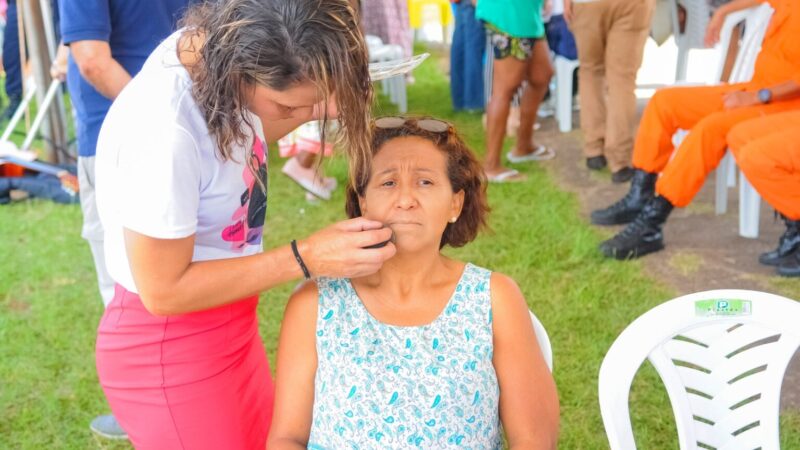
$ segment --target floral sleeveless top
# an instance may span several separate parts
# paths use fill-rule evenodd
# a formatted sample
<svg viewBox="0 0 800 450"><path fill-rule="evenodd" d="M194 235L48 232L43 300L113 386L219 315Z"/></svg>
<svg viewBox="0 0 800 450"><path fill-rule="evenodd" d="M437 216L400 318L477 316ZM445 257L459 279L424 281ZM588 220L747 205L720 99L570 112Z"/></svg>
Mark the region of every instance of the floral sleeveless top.
<svg viewBox="0 0 800 450"><path fill-rule="evenodd" d="M430 325L403 327L380 323L367 311L348 279L321 279L317 281L319 293L316 346L318 358L312 424L308 449L436 448L501 449L502 445L498 406L499 387L492 361L493 353L492 317L490 293L490 271L467 264L453 294L441 314Z"/></svg>

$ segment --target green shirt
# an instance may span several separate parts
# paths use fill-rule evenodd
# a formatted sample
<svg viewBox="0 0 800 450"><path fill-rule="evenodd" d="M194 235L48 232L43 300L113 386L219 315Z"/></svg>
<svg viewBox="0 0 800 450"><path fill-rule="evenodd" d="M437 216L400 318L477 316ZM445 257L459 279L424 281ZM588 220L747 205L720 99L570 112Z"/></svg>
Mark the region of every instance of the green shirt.
<svg viewBox="0 0 800 450"><path fill-rule="evenodd" d="M544 36L544 26L541 15L544 0L478 0L476 14L477 18L484 20L503 32L518 38L540 38Z"/></svg>

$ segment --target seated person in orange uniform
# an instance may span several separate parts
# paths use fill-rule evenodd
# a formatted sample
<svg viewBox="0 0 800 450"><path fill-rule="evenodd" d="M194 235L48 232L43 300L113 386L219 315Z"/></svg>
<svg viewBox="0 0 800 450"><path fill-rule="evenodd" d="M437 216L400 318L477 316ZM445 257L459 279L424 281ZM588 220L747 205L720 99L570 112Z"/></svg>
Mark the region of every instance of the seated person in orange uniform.
<svg viewBox="0 0 800 450"><path fill-rule="evenodd" d="M785 111L800 109L800 0L768 0L775 10L755 64L754 74L750 82L712 86L666 88L657 92L648 104L641 120L634 148L633 165L636 171L628 194L610 207L592 212L592 222L600 225L629 224L623 231L601 244L600 249L605 256L620 259L634 258L663 249L662 227L673 207L685 207L701 188L708 174L716 167L728 148L727 135L734 126L746 120ZM718 9L710 21L706 41L711 45L718 40L720 27L728 13L757 5L764 0L735 0ZM679 129L691 130L677 149L673 149L672 136Z"/></svg>
<svg viewBox="0 0 800 450"><path fill-rule="evenodd" d="M760 255L759 260L763 265L778 266L776 270L779 275L789 277L800 277L800 110L751 119L735 127L728 135L728 142L740 168L748 180L764 199L780 213L786 225L786 232L781 236L777 249Z"/></svg>

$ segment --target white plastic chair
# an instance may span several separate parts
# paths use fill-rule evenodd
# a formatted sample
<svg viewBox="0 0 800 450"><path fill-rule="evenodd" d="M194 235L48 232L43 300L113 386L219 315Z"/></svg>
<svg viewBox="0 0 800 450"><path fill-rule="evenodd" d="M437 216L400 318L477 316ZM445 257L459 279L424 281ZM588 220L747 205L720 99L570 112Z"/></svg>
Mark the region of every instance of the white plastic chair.
<svg viewBox="0 0 800 450"><path fill-rule="evenodd" d="M378 36L367 35L365 39L368 49L369 59L371 63L392 61L393 60L398 60L403 58L403 50L401 46L397 45L384 44ZM396 104L400 113L407 113L407 99L405 75L398 75L396 76L382 80L382 90L388 95L391 102Z"/></svg>
<svg viewBox="0 0 800 450"><path fill-rule="evenodd" d="M712 448L730 450L779 449L779 408L781 384L789 361L800 345L800 303L777 295L745 290L715 290L683 296L655 307L632 322L613 343L602 363L599 376L599 396L602 418L612 450L631 450L636 448L629 415L629 391L635 374L646 357L651 362L663 381L669 396L675 418L680 449Z"/></svg>
<svg viewBox="0 0 800 450"><path fill-rule="evenodd" d="M572 106L573 96L573 76L575 71L579 66L578 60L571 60L557 54L554 59L556 82L556 87L555 91L556 99L556 117L560 132L565 133L572 130L572 118L573 110Z"/></svg>
<svg viewBox="0 0 800 450"><path fill-rule="evenodd" d="M676 68L676 82L686 80L688 56L691 49L701 49L706 48L704 42L705 33L710 19L710 9L707 0L673 0L671 9L673 34L678 50L678 58ZM680 32L678 17L678 8L679 4L686 10L686 19L684 33Z"/></svg>
<svg viewBox="0 0 800 450"><path fill-rule="evenodd" d="M552 373L553 368L553 359L551 343L546 330L542 324L531 310L530 315L537 340L546 363Z"/></svg>
<svg viewBox="0 0 800 450"><path fill-rule="evenodd" d="M739 23L744 22L745 26L745 35L730 77L730 82L746 82L752 78L757 57L772 15L774 11L769 4L765 3L759 6L729 14L721 33L720 43L729 43L731 30ZM759 234L760 197L741 173L740 191L739 234L744 237L751 238L757 238ZM715 198L715 212L720 215L727 211L727 188L735 186L736 174L736 165L732 153L728 152L720 162L716 171Z"/></svg>

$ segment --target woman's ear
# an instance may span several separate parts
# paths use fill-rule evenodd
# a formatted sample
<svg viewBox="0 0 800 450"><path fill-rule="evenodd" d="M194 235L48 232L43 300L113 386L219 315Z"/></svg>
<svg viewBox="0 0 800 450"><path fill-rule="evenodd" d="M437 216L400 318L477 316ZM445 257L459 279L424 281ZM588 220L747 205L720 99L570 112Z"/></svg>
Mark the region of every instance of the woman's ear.
<svg viewBox="0 0 800 450"><path fill-rule="evenodd" d="M451 206L451 215L450 217L454 218L458 218L462 212L465 194L463 189L453 195Z"/></svg>

